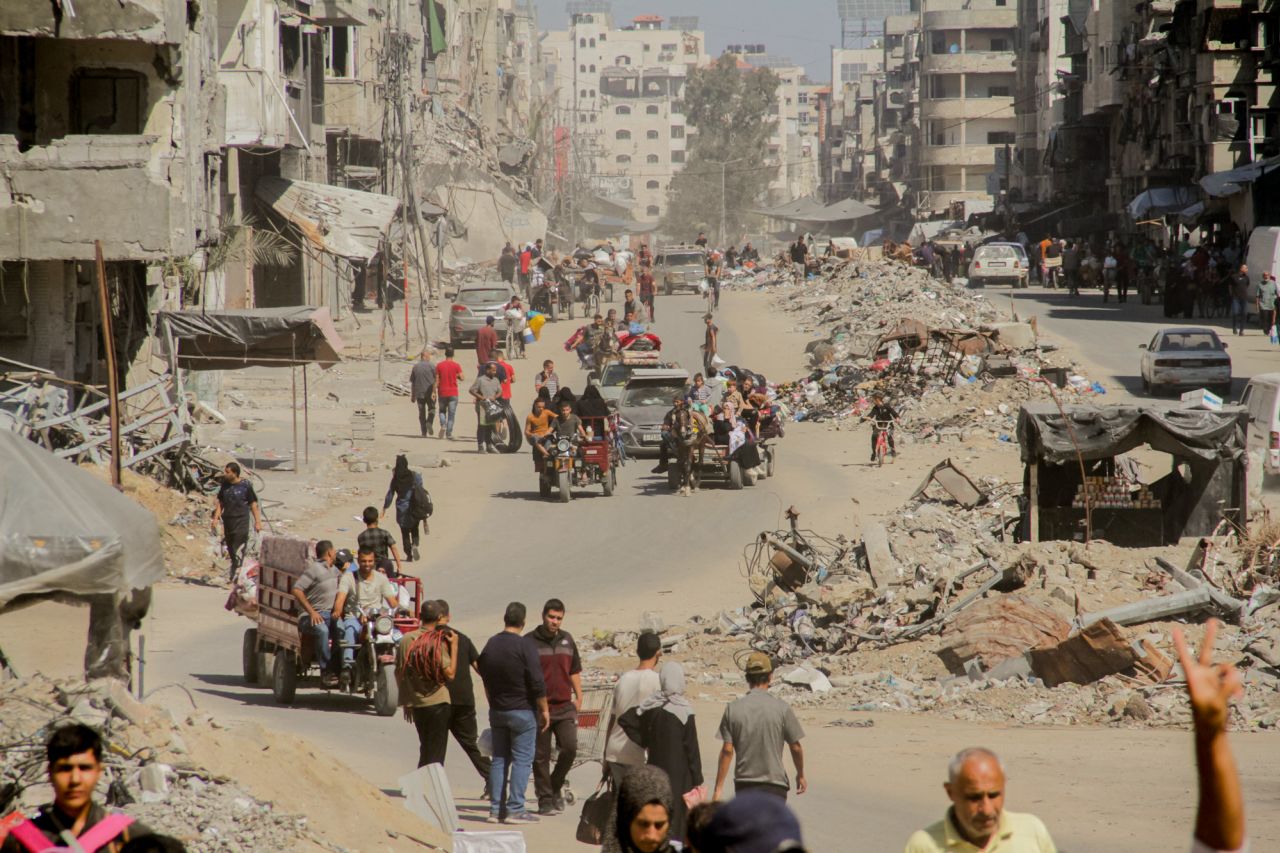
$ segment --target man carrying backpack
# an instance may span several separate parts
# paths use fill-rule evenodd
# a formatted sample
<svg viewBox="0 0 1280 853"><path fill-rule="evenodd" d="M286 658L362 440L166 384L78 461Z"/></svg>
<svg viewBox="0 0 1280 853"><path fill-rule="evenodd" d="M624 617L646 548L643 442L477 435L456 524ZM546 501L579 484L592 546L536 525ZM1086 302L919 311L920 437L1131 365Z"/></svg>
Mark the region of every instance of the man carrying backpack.
<svg viewBox="0 0 1280 853"><path fill-rule="evenodd" d="M414 722L420 745L418 767L433 763L444 764L450 727L450 699L447 687L456 674L458 637L455 632L438 630L443 613L440 603L432 599L422 606L420 628L404 635L397 647L395 668L400 700L406 721Z"/></svg>

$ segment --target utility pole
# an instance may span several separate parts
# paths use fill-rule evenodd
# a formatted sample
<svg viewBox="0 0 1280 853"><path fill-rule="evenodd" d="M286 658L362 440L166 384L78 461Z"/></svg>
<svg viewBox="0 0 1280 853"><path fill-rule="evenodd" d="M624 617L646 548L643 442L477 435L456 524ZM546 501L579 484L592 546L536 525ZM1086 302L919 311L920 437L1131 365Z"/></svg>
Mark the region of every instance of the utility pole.
<svg viewBox="0 0 1280 853"><path fill-rule="evenodd" d="M578 77L578 54L577 13L570 12L570 34L573 51L572 70L572 110L570 118L570 131L566 156L566 171L562 185L562 210L568 223L570 254L577 245L578 239L576 216L575 191L579 100Z"/></svg>
<svg viewBox="0 0 1280 853"><path fill-rule="evenodd" d="M728 165L742 162L749 158L736 158L736 159L725 161L706 161L713 165L719 165L721 169L720 218L719 246L722 248L726 245L727 240L726 229L726 220L727 216L726 205L726 169Z"/></svg>
<svg viewBox="0 0 1280 853"><path fill-rule="evenodd" d="M102 336L107 364L109 425L110 433L110 471L112 485L119 491L123 491L120 435L119 382L110 299L106 277L103 248L101 240L95 240L95 268Z"/></svg>

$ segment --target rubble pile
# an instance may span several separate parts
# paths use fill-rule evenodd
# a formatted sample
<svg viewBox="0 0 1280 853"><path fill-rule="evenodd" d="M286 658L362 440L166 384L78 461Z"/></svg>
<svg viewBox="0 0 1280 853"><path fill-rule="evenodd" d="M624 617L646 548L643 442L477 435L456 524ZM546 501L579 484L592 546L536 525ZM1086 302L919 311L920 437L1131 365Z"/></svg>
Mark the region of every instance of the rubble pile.
<svg viewBox="0 0 1280 853"><path fill-rule="evenodd" d="M203 769L192 760L183 736L184 728L207 728L219 725L208 715L195 712L182 725L168 712L137 702L120 682L104 680L87 683L53 681L37 674L29 678L0 680L0 738L6 746L0 754L0 813L8 814L17 808L28 812L49 800L44 743L50 731L65 722L81 722L102 732L105 743L104 758L105 770L97 794L99 801L123 810L158 833L174 836L193 850L210 851L284 850L311 844L329 846L308 830L306 818L280 813L271 804L254 798L234 781Z"/></svg>
<svg viewBox="0 0 1280 853"><path fill-rule="evenodd" d="M679 636L685 656L707 659L707 673L718 668L713 657L730 647L740 657L744 647L768 653L779 663L778 681L794 703L859 711L900 710L937 713L962 720L996 720L1027 724L1113 723L1152 726L1184 724L1188 713L1168 631L1176 620L1198 624L1212 615L1226 623L1218 636L1215 658L1236 663L1245 673L1247 693L1237 712L1243 725L1264 730L1280 727L1280 592L1275 580L1280 557L1280 525L1266 525L1243 542L1209 541L1197 547L1121 548L1106 542L1015 542L1018 488L989 477L975 482L946 460L933 469L913 498L887 524L863 523L860 540L797 529L793 509L791 530L763 532L746 550L747 577L754 604L697 620ZM721 676L706 674L700 683L720 684Z"/></svg>
<svg viewBox="0 0 1280 853"><path fill-rule="evenodd" d="M826 260L820 275L779 295L782 309L798 316L800 329L816 335L807 348L813 371L803 379L777 387L796 420L839 421L865 414L871 405L870 394L880 390L901 416L900 430L906 440L965 442L975 428L1003 441L1012 436L1020 403L1050 398L1050 383L1072 397L1105 394L1105 388L1078 374L1055 347L1038 339L1035 322L1018 322L1003 314L983 293L933 278L924 270L893 260ZM764 271L756 280L782 284L787 274Z"/></svg>

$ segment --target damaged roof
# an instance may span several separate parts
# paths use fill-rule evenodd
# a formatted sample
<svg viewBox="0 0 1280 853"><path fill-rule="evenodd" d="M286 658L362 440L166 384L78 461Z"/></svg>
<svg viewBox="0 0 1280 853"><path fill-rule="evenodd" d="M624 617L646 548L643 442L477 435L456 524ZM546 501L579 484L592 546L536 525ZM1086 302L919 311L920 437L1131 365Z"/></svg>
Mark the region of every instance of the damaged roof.
<svg viewBox="0 0 1280 853"><path fill-rule="evenodd" d="M328 253L350 259L369 261L376 255L400 206L400 201L394 197L324 184L292 180L276 177L265 177L258 180L255 190L257 198L268 205L279 215L290 221L316 248Z"/></svg>

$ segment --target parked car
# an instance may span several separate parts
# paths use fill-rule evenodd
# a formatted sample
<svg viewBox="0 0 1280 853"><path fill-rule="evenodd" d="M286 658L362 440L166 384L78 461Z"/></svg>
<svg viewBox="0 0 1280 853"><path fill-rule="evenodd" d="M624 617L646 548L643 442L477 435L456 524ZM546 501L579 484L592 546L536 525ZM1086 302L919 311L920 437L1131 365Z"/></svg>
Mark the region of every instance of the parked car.
<svg viewBox="0 0 1280 853"><path fill-rule="evenodd" d="M493 316L499 328L505 330L501 322L503 318L503 307L517 294L512 285L498 280L465 284L460 288L452 303L448 325L451 344L456 347L465 343L474 343L479 329L483 327L487 317Z"/></svg>
<svg viewBox="0 0 1280 853"><path fill-rule="evenodd" d="M1212 329L1201 327L1177 327L1158 331L1148 344L1139 345L1143 349L1140 370L1144 391L1153 395L1165 390L1206 388L1225 398L1230 395L1232 375L1231 360L1226 351L1227 346Z"/></svg>
<svg viewBox="0 0 1280 853"><path fill-rule="evenodd" d="M1239 404L1247 408L1249 415L1246 446L1251 456L1259 455L1263 461L1263 475L1272 477L1280 476L1280 373L1257 374L1249 380Z"/></svg>
<svg viewBox="0 0 1280 853"><path fill-rule="evenodd" d="M675 396L685 393L689 380L689 372L681 369L642 369L634 371L618 398L619 429L627 455L633 457L656 457L660 453L662 438L662 424Z"/></svg>
<svg viewBox="0 0 1280 853"><path fill-rule="evenodd" d="M971 286L980 287L990 283L1007 284L1015 288L1027 288L1030 266L1026 250L1019 243L993 242L975 248L968 270L968 279Z"/></svg>
<svg viewBox="0 0 1280 853"><path fill-rule="evenodd" d="M680 291L697 293L706 276L706 253L698 246L673 246L661 248L655 255L655 284L667 295Z"/></svg>

